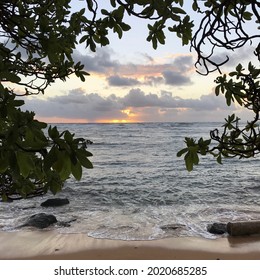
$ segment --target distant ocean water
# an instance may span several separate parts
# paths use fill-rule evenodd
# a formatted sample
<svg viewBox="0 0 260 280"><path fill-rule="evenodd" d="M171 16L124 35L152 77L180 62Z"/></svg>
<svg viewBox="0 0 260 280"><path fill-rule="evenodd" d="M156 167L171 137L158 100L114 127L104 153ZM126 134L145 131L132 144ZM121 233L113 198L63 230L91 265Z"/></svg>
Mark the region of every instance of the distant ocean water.
<svg viewBox="0 0 260 280"><path fill-rule="evenodd" d="M57 125L60 130L68 129L75 133L77 137L84 137L94 142L88 148L94 155L91 159L94 165L94 170L85 170L81 181L76 181L72 178L67 181L63 191L55 196L69 198L70 204L62 207L52 208L43 208L39 205L48 198L54 197L50 194L32 199L16 201L12 203L0 203L0 231L13 231L17 225L21 224L31 215L42 212L54 214L59 221L77 220L68 227L54 226L54 230L63 233L84 233L91 237L128 240L146 240L180 236L200 236L208 238L216 238L207 232L206 228L208 223L260 219L260 176L259 172L260 162L259 158L247 160L225 159L222 165L217 164L215 160L209 157L203 157L199 166L192 172L187 172L185 168L183 158L176 158L177 151L184 147L183 141L185 136L202 137L208 137L209 131L221 125L217 123L139 123L135 124L61 124ZM180 225L176 230L170 226L175 224ZM34 230L24 228L18 230Z"/></svg>

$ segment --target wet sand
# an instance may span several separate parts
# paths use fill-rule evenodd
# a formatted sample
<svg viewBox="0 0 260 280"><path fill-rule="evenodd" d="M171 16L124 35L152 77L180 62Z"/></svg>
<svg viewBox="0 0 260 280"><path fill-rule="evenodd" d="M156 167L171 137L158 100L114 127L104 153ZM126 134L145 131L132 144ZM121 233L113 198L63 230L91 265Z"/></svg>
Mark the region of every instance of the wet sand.
<svg viewBox="0 0 260 280"><path fill-rule="evenodd" d="M253 260L260 259L260 236L254 237L225 237L212 240L200 238L182 237L148 241L127 241L100 239L91 238L84 234L61 234L51 231L30 231L26 232L0 232L0 259L40 259L44 260L57 259L64 260L68 259L75 260L168 260L208 260L225 259L234 260L238 259L243 260Z"/></svg>

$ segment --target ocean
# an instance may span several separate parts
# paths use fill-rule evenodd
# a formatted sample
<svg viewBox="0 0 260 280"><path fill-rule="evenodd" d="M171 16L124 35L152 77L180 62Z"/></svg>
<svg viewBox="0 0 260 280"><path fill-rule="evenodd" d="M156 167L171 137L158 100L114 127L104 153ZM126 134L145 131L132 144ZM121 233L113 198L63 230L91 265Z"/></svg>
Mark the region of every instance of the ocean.
<svg viewBox="0 0 260 280"><path fill-rule="evenodd" d="M70 178L66 183L62 192L55 196L70 199L70 204L61 207L51 208L44 208L39 205L48 198L53 198L52 194L25 200L21 200L10 203L0 203L0 231L36 230L32 228L16 228L30 216L41 212L54 214L59 221L75 220L69 228L57 225L43 230L54 230L60 233L83 233L94 238L118 239L123 240L148 240L182 236L192 236L208 238L218 238L207 232L207 225L216 222L223 222L260 219L260 176L259 172L260 162L259 158L243 160L235 159L224 159L222 165L216 163L215 159L208 156L202 158L199 165L191 173L186 170L183 158L177 158L176 153L184 147L184 138L191 136L197 138L203 137L208 138L209 130L222 126L218 123L138 123L134 124L57 124L59 131L67 129L75 133L77 137L83 137L94 142L88 146L88 150L93 153L92 161L95 168L89 170L85 170L81 181Z"/></svg>

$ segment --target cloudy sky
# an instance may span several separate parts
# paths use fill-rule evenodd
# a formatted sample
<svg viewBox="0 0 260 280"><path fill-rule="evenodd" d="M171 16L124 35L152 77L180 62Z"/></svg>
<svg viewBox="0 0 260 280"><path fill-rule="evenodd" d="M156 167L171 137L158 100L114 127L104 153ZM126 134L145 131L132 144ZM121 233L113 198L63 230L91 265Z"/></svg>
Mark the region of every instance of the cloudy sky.
<svg viewBox="0 0 260 280"><path fill-rule="evenodd" d="M214 97L214 80L219 74L215 72L205 77L197 73L194 67L196 57L194 53L190 53L189 47L182 47L179 39L172 34L167 33L166 45L159 46L157 50L153 50L151 44L146 42L147 30L146 24L136 19L131 18L127 21L133 28L120 40L112 33L110 39L111 44L107 47L99 48L93 53L81 47L74 54L75 60L80 61L85 65L85 70L90 73L84 83L72 76L65 83L60 81L56 83L47 90L44 96L30 97L26 99L26 109L35 111L38 119L48 122L154 122L172 121L181 122L206 121L221 121L229 114L235 112L242 117L247 115L240 107L235 105L227 108L224 97ZM231 54L229 63L223 68L223 72L228 71L241 62L246 64L249 59L248 53L253 53L249 46L236 53ZM75 0L75 9L79 2Z"/></svg>

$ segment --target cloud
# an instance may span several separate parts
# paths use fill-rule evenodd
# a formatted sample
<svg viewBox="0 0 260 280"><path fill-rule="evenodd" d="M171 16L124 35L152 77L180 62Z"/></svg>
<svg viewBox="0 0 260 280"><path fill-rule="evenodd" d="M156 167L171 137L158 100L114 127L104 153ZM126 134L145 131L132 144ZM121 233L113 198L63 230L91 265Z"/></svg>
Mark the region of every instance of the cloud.
<svg viewBox="0 0 260 280"><path fill-rule="evenodd" d="M41 118L61 118L75 120L79 119L83 119L87 122L93 122L97 120L101 117L105 119L112 117L119 118L123 117L122 111L121 113L122 105L116 102L116 98L113 94L110 97L104 98L98 94L94 93L86 94L80 88L72 90L66 95L51 97L46 100L40 100L36 98L31 98L25 101L27 109L35 111L37 116Z"/></svg>
<svg viewBox="0 0 260 280"><path fill-rule="evenodd" d="M120 102L126 107L156 107L161 105L160 98L155 94L149 94L145 95L145 93L139 89L132 89L126 96L120 99Z"/></svg>
<svg viewBox="0 0 260 280"><path fill-rule="evenodd" d="M162 73L165 80L165 83L169 85L174 85L178 86L191 84L191 82L190 78L186 76L179 72L167 70Z"/></svg>
<svg viewBox="0 0 260 280"><path fill-rule="evenodd" d="M85 65L85 70L91 74L96 73L104 76L109 86L123 87L128 86L134 86L142 84L146 85L155 86L161 83L174 86L185 86L191 84L191 75L194 71L194 67L192 57L191 55L182 55L178 56L166 63L155 63L151 56L144 54L142 55L145 56L147 63L121 63L115 59L113 59L114 52L108 48L97 49L97 52L93 54L84 54L77 52L74 55L75 61L81 61L81 63Z"/></svg>
<svg viewBox="0 0 260 280"><path fill-rule="evenodd" d="M222 96L218 97L212 94L203 95L198 99L184 99L180 97L174 96L171 92L163 91L158 95L154 93L146 93L138 88L130 90L125 96L121 97L112 94L104 98L100 94L94 93L87 93L80 88L69 91L66 95L50 97L46 100L40 100L36 98L31 98L26 100L26 109L35 111L38 118L47 119L64 119L73 121L82 120L88 122L111 121L117 119L132 121L180 121L183 116L183 121L192 121L201 120L213 120L218 121L223 119L223 115L226 115L226 109L235 111L236 107L227 108L225 100Z"/></svg>
<svg viewBox="0 0 260 280"><path fill-rule="evenodd" d="M111 48L100 48L93 54L84 53L84 54L77 51L74 53L73 58L75 61L79 61L85 66L85 70L88 72L105 73L112 71L116 71L116 70L120 65L120 64L117 60L113 60L111 55L115 54Z"/></svg>
<svg viewBox="0 0 260 280"><path fill-rule="evenodd" d="M121 77L117 75L112 75L114 76L109 76L107 79L109 85L112 86L122 87L127 86L135 86L140 84L140 82L136 79L131 78Z"/></svg>
<svg viewBox="0 0 260 280"><path fill-rule="evenodd" d="M159 85L160 84L164 83L164 78L161 76L157 77L151 76L145 76L144 79L145 80L144 83L148 85L155 86Z"/></svg>
<svg viewBox="0 0 260 280"><path fill-rule="evenodd" d="M184 72L190 71L190 70L194 68L193 64L194 64L192 57L193 56L182 55L177 57L176 57L173 63L174 67L177 69L179 73Z"/></svg>
<svg viewBox="0 0 260 280"><path fill-rule="evenodd" d="M190 72L193 68L193 61L191 56L179 56L178 58L177 56L173 62L173 69L175 70L168 69L163 71L162 74L165 80L165 83L169 85L179 86L188 85L192 84L190 77Z"/></svg>
<svg viewBox="0 0 260 280"><path fill-rule="evenodd" d="M152 57L146 53L141 53L141 54L144 58L150 62L154 62L154 61L153 57Z"/></svg>
<svg viewBox="0 0 260 280"><path fill-rule="evenodd" d="M176 109L181 109L185 108L187 109L208 111L221 110L219 109L225 110L227 106L226 105L225 99L221 97L217 97L213 94L203 95L198 99L184 99L180 97L173 96L171 92L162 91L160 95L150 93L146 94L139 89L132 89L124 98L120 98L120 102L126 107L152 107Z"/></svg>

